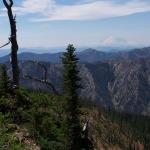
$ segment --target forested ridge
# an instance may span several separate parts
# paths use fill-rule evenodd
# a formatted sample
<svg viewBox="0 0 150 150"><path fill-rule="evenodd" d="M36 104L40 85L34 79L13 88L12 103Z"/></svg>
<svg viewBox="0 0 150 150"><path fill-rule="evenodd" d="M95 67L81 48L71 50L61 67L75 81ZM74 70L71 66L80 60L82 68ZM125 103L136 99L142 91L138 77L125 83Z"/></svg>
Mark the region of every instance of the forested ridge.
<svg viewBox="0 0 150 150"><path fill-rule="evenodd" d="M49 91L45 92L38 90L30 90L21 86L20 83L20 72L18 62L18 50L19 48L17 40L17 36L16 17L13 13L13 0L8 0L10 1L3 0L4 5L6 8L10 25L10 29L11 33L7 43L1 46L0 49L10 44L11 44L11 49L10 54L11 58L10 63L12 76L8 76L6 64L0 64L0 150L96 150L150 150L150 117L120 113L108 108L107 109L95 104L83 97L79 97L79 90L83 88L81 83L82 79L79 74L81 69L78 64L79 60L76 55L76 50L72 44L69 44L65 51L61 56L61 63L63 67L61 74L62 74L62 92L57 91L54 84L48 80L48 72L46 66L37 61L31 60L30 62L40 66L43 71L42 75L43 79L27 74L22 76L27 80L33 80L46 85Z"/></svg>
<svg viewBox="0 0 150 150"><path fill-rule="evenodd" d="M57 150L66 150L65 144L66 134L65 130L68 125L66 123L66 95L59 95L38 91L32 91L21 87L21 88L16 90L11 88L11 83L8 79L7 74L5 70L6 69L3 64L1 67L1 75L0 90L1 95L0 102L0 124L1 128L0 133L0 149L24 149L30 149ZM105 150L109 149L134 150L149 150L150 146L150 118L145 116L141 116L122 113L117 112L111 109L106 109L100 106L97 106L86 99L82 100L80 98L80 110L79 117L80 117L81 137L78 141L78 145L86 146L83 149L91 150L95 148L99 150L103 149Z"/></svg>

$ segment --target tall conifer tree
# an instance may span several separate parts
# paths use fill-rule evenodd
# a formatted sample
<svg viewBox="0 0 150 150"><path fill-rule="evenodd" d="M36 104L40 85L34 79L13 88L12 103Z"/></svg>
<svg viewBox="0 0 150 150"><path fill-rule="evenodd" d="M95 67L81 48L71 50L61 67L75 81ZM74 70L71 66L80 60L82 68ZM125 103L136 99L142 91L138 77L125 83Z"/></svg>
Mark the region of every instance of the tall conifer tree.
<svg viewBox="0 0 150 150"><path fill-rule="evenodd" d="M74 45L69 45L62 57L62 62L64 67L63 80L63 85L64 93L66 97L66 125L65 129L66 141L66 149L69 150L78 150L82 149L80 148L81 130L79 116L79 104L78 91L81 86L80 85L80 80L79 73L77 65L78 63L78 59L75 54L75 48L72 46Z"/></svg>

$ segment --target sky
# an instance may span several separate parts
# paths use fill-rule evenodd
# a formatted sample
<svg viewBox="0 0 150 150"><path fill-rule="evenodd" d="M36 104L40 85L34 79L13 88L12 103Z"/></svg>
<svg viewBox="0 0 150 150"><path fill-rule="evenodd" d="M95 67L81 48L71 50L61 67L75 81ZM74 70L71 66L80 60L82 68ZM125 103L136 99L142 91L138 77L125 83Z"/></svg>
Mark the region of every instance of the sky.
<svg viewBox="0 0 150 150"><path fill-rule="evenodd" d="M25 48L44 49L62 47L66 47L70 43L74 44L77 47L101 47L105 46L118 47L141 47L150 46L150 0L14 0L13 12L17 17L17 29L19 48ZM8 37L10 33L9 24L6 11L3 4L2 0L0 2L0 46L8 41Z"/></svg>

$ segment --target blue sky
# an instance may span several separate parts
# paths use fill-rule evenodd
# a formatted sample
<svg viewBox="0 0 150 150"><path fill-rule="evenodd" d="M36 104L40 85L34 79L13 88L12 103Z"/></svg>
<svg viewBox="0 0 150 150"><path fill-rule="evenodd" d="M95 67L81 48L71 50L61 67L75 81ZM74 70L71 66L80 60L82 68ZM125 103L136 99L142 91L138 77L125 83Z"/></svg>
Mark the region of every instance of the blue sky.
<svg viewBox="0 0 150 150"><path fill-rule="evenodd" d="M18 36L19 46L23 48L34 48L65 47L69 43L73 43L77 47L94 47L107 46L122 47L131 46L135 47L150 46L150 0L14 0L14 12L17 16L17 20ZM3 5L2 1L0 1L0 46L7 41L9 34L9 25L7 15Z"/></svg>

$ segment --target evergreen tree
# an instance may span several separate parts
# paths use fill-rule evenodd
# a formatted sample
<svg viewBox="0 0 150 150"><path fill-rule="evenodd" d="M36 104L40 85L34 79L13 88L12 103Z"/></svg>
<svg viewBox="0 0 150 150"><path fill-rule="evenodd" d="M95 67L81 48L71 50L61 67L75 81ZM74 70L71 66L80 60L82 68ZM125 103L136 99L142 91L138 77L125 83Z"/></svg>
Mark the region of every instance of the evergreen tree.
<svg viewBox="0 0 150 150"><path fill-rule="evenodd" d="M79 104L78 91L81 86L80 85L80 81L79 72L77 67L78 61L78 59L75 54L75 48L72 46L74 45L69 45L62 57L62 62L64 67L63 78L63 86L64 92L66 99L66 109L65 107L66 115L65 129L66 141L66 149L69 150L80 150L81 130L79 116Z"/></svg>
<svg viewBox="0 0 150 150"><path fill-rule="evenodd" d="M6 95L8 93L9 85L9 79L7 74L7 70L5 65L2 65L1 70L1 74L0 87L0 96Z"/></svg>

